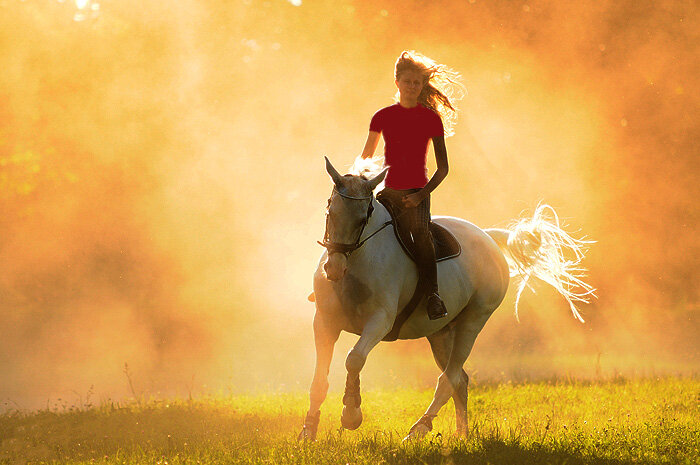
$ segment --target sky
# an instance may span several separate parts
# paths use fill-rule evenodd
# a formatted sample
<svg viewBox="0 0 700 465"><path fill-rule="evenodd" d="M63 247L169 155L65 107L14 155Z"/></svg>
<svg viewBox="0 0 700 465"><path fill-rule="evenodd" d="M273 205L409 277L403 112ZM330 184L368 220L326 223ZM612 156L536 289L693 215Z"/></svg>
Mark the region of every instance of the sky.
<svg viewBox="0 0 700 465"><path fill-rule="evenodd" d="M594 240L584 262L599 299L580 308L586 323L574 321L565 302L542 282L523 295L519 323L514 318L512 290L481 333L466 367L474 382L488 382L698 373L698 214L699 14L691 1L317 1L251 0L183 2L0 0L0 275L0 400L5 408L44 408L55 403L126 398L135 395L182 395L224 392L306 390L313 370L311 278L323 250L315 243L323 235L325 203L332 187L322 159L327 155L340 171L347 171L362 149L372 113L394 102L393 64L402 50L417 50L461 73L467 94L460 102L455 135L446 140L451 173L432 196L432 214L462 217L482 227L504 227L543 201L554 207L572 234ZM433 387L438 373L425 340L381 344L370 355L362 382L367 388L395 386ZM343 357L356 337L342 336L332 365L331 389L342 389Z"/></svg>

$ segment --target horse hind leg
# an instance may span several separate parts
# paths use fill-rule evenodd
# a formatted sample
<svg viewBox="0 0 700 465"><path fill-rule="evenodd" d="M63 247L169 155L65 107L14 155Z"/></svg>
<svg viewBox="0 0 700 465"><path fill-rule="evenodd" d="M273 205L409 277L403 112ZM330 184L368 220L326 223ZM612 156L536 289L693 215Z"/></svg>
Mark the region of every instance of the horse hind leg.
<svg viewBox="0 0 700 465"><path fill-rule="evenodd" d="M454 341L454 325L448 325L441 330L427 338L431 346L433 356L440 370L444 371L447 365ZM459 383L452 396L455 407L457 434L459 435L466 436L468 432L467 415L467 410L468 388L469 378L466 372L462 368L462 375Z"/></svg>
<svg viewBox="0 0 700 465"><path fill-rule="evenodd" d="M476 338L494 309L477 305L472 303L465 308L456 319L453 327L449 330L452 334L440 334L442 331L429 338L436 362L444 370L439 377L433 400L423 416L413 426L404 440L419 439L432 429L432 421L447 402L451 396L455 403L457 426L458 434L466 435L468 426L467 417L468 375L463 371L463 366L471 351Z"/></svg>
<svg viewBox="0 0 700 465"><path fill-rule="evenodd" d="M462 369L460 382L454 391L452 397L455 406L456 424L457 434L466 437L468 433L468 416L467 412L468 394L469 377L466 372ZM430 343L434 358L440 370L445 371L454 342L454 325L448 325L440 331L428 337Z"/></svg>

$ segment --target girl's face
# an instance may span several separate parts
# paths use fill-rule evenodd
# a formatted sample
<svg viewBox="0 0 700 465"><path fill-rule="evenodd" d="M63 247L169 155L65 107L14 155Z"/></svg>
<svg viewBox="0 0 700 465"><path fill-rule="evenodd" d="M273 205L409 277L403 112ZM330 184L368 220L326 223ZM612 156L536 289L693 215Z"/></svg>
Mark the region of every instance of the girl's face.
<svg viewBox="0 0 700 465"><path fill-rule="evenodd" d="M398 80L395 81L400 93L402 97L412 99L417 99L421 92L424 86L424 81L423 76L420 72L413 70L408 70L402 72L399 76Z"/></svg>

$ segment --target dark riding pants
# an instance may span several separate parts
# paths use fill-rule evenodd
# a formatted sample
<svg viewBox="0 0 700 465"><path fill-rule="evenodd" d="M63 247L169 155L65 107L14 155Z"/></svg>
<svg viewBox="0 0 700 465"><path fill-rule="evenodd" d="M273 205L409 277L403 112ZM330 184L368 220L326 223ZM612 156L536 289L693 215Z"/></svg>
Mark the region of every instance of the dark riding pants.
<svg viewBox="0 0 700 465"><path fill-rule="evenodd" d="M426 295L438 291L436 255L432 238L429 228L430 216L430 195L417 206L412 208L406 208L402 201L403 196L420 191L420 189L397 190L386 188L381 193L391 201L396 217L397 227L401 236L413 253L417 264L419 277L418 286Z"/></svg>

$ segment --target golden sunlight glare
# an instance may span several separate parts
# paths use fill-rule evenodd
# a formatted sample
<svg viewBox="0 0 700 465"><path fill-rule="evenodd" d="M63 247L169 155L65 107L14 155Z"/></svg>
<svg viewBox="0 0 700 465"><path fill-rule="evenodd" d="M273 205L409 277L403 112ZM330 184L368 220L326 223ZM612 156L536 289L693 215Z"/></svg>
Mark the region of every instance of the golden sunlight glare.
<svg viewBox="0 0 700 465"><path fill-rule="evenodd" d="M698 314L698 129L697 8L690 2L511 2L408 2L401 0L313 1L226 0L163 2L60 0L56 2L0 2L0 271L0 396L33 408L56 396L85 391L92 384L104 398L130 395L122 370L125 362L143 389L180 395L195 377L201 392L226 387L237 391L306 389L314 368L312 277L321 256L326 202L333 188L322 158L326 155L343 174L356 169L373 113L392 103L396 90L394 64L402 50L418 50L460 72L468 92L460 102L455 135L446 139L450 173L431 197L432 214L461 217L481 227L504 227L543 201L555 207L568 231L595 240L584 263L600 299L580 309L586 324L573 320L566 302L540 282L523 293L517 324L513 314L513 290L485 327L467 364L477 382L572 376L590 380L598 375L696 373L700 362ZM434 386L435 369L425 340L378 345L363 377L370 386ZM343 384L342 354L334 362L333 389ZM344 336L338 354L355 340ZM428 169L436 169L432 151Z"/></svg>

